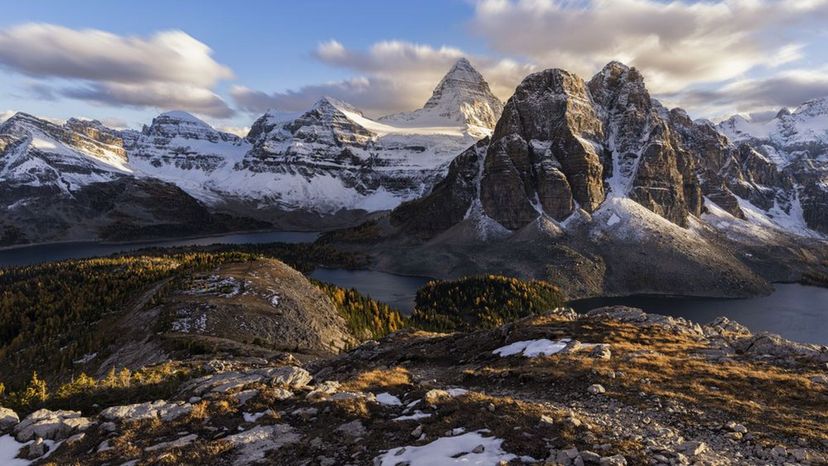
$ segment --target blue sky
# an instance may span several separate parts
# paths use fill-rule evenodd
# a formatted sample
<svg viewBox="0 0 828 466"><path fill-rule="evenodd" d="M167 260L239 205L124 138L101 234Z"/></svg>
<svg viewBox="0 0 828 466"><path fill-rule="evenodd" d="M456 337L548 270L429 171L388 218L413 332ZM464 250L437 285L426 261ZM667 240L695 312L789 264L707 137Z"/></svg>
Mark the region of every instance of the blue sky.
<svg viewBox="0 0 828 466"><path fill-rule="evenodd" d="M300 110L325 93L350 101L372 115L414 108L424 101L435 84L456 59L466 55L491 83L494 91L504 100L525 74L543 68L562 67L588 78L610 59L618 59L642 69L651 91L668 104L685 106L694 116L715 117L735 112L753 112L794 105L808 98L828 95L828 31L828 1L818 0L783 2L731 0L708 2L674 2L655 0L600 0L576 2L549 0L430 0L411 2L322 0L298 2L143 1L139 2L73 1L3 1L0 33L0 111L23 111L57 119L78 116L137 127L163 110L177 108L192 111L218 127L244 128L264 109Z"/></svg>

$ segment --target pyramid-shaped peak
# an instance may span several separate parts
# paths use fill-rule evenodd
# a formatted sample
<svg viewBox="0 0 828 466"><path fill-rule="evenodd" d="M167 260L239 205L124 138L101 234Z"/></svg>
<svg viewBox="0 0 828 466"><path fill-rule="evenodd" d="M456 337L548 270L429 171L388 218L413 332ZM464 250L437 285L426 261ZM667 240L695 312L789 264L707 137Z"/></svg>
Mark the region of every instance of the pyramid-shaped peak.
<svg viewBox="0 0 828 466"><path fill-rule="evenodd" d="M494 127L502 111L503 104L491 91L488 84L483 77L466 58L459 58L434 89L431 96L422 108L411 112L404 112L379 118L384 123L414 127L418 125L427 126L440 126L453 125L471 127L486 133Z"/></svg>
<svg viewBox="0 0 828 466"><path fill-rule="evenodd" d="M453 81L478 84L486 81L483 77L472 65L465 57L464 57L457 60L441 81L440 86L442 86Z"/></svg>

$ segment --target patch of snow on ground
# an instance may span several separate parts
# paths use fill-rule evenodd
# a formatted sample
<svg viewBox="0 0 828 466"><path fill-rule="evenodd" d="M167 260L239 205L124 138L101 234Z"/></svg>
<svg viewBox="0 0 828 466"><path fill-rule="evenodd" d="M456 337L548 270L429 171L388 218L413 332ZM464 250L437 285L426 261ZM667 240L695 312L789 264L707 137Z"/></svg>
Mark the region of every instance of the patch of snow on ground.
<svg viewBox="0 0 828 466"><path fill-rule="evenodd" d="M378 457L375 463L384 466L392 466L403 463L413 466L450 465L455 464L496 465L503 461L507 462L516 459L516 455L505 452L502 448L503 439L499 439L495 437L484 437L480 431L476 431L457 436L440 438L423 446L408 446L395 448ZM477 453L471 452L474 450L480 451Z"/></svg>
<svg viewBox="0 0 828 466"><path fill-rule="evenodd" d="M492 353L505 357L520 354L527 357L547 356L555 354L563 350L572 339L567 338L554 341L546 339L542 339L519 341L496 349Z"/></svg>
<svg viewBox="0 0 828 466"><path fill-rule="evenodd" d="M401 416L392 419L395 421L399 421L416 420L429 417L432 415L429 413L424 413L420 410L416 410L413 414Z"/></svg>
<svg viewBox="0 0 828 466"><path fill-rule="evenodd" d="M196 317L195 318L186 314L188 311L178 311L179 318L172 322L172 331L186 333L197 332L201 333L206 330L207 322L207 315L203 313ZM181 312L185 312L182 317Z"/></svg>
<svg viewBox="0 0 828 466"><path fill-rule="evenodd" d="M399 398L387 392L382 392L384 393L377 394L376 398L379 403L386 406L401 406L402 404Z"/></svg>
<svg viewBox="0 0 828 466"><path fill-rule="evenodd" d="M31 464L31 461L23 459L17 458L18 453L21 448L32 443L31 441L23 443L17 442L10 434L8 435L0 436L0 465L7 466L25 466Z"/></svg>
<svg viewBox="0 0 828 466"><path fill-rule="evenodd" d="M461 388L450 388L446 390L451 397L459 397L464 395L468 393L468 390Z"/></svg>

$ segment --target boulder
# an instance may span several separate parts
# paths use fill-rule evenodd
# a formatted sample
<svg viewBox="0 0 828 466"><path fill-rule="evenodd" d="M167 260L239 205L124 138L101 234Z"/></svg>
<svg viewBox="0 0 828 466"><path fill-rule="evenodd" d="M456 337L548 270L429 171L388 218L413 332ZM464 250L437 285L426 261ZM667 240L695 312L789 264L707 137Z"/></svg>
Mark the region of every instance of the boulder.
<svg viewBox="0 0 828 466"><path fill-rule="evenodd" d="M0 435L3 435L9 432L13 427L19 423L19 418L16 412L8 408L0 407Z"/></svg>
<svg viewBox="0 0 828 466"><path fill-rule="evenodd" d="M284 367L261 369L262 374L268 379L270 384L276 386L285 388L296 389L305 387L312 379L311 373L301 368L293 366L284 366Z"/></svg>
<svg viewBox="0 0 828 466"><path fill-rule="evenodd" d="M123 422L159 418L164 421L170 421L190 413L193 408L191 404L184 402L168 402L164 400L128 405L111 407L104 410L100 413L101 417L109 421L119 421Z"/></svg>
<svg viewBox="0 0 828 466"><path fill-rule="evenodd" d="M201 377L185 385L182 391L189 391L199 396L209 392L221 394L233 391L254 383L266 383L276 387L297 389L306 386L312 379L311 373L301 368L293 366L284 366L283 367L252 369L244 371L230 371Z"/></svg>
<svg viewBox="0 0 828 466"><path fill-rule="evenodd" d="M602 385L598 384L594 384L589 387L588 388L588 392L592 394L602 394L606 392L606 390Z"/></svg>
<svg viewBox="0 0 828 466"><path fill-rule="evenodd" d="M607 360L611 359L612 355L610 348L610 345L606 344L598 344L593 347L590 353L590 357L598 359Z"/></svg>
<svg viewBox="0 0 828 466"><path fill-rule="evenodd" d="M20 455L24 458L31 460L36 459L46 454L50 449L48 445L44 442L42 438L38 437L30 444L22 448Z"/></svg>
<svg viewBox="0 0 828 466"><path fill-rule="evenodd" d="M770 356L777 359L804 359L820 363L828 362L828 347L819 345L798 343L785 339L778 335L767 333L762 333L746 338L742 338L731 342L731 345L738 351L747 355L760 356Z"/></svg>
<svg viewBox="0 0 828 466"><path fill-rule="evenodd" d="M364 426L361 421L357 419L348 423L343 424L338 427L336 431L341 433L352 439L363 437L368 432Z"/></svg>
<svg viewBox="0 0 828 466"><path fill-rule="evenodd" d="M41 409L30 414L14 428L14 435L18 442L26 442L38 437L45 439L56 440L61 440L75 433L84 431L94 423L87 418L81 417L81 413L77 411L67 411L63 410L53 411L45 409Z"/></svg>
<svg viewBox="0 0 828 466"><path fill-rule="evenodd" d="M269 426L258 426L246 431L228 436L221 440L230 444L232 448L237 449L237 454L234 465L246 465L257 462L263 459L268 452L278 449L284 446L298 442L301 438L290 425L284 424L276 424Z"/></svg>

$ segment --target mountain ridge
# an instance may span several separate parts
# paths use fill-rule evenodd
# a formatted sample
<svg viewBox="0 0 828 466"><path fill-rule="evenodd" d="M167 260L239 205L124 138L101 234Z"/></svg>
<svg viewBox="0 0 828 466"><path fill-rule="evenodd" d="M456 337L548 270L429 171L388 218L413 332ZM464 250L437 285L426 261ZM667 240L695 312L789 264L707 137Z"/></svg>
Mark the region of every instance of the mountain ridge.
<svg viewBox="0 0 828 466"><path fill-rule="evenodd" d="M448 174L427 196L401 205L376 223L375 237L360 244L349 242L347 233L330 235L332 243L371 255L377 269L414 275L439 273L437 278L456 278L467 274L490 273L548 279L561 284L571 296L622 295L639 293L736 296L767 293L769 280L796 281L806 272L825 273L826 237L807 224L796 194L786 189L789 182L761 154L747 146L732 144L708 122L693 122L682 109L668 110L650 96L638 71L613 61L588 82L563 70L551 69L527 76L509 100L491 138L468 149L452 162Z"/></svg>
<svg viewBox="0 0 828 466"><path fill-rule="evenodd" d="M421 196L443 175L454 155L476 140L477 132L488 129L470 126L463 121L442 121L440 126L421 126L415 122L402 128L367 118L358 108L330 97L323 97L304 113L269 111L258 118L245 138L219 131L186 111L162 112L140 130L113 130L96 121L71 119L61 125L20 113L1 125L18 136L9 135L3 147L4 155L17 157L28 150L12 154L11 150L31 133L45 134L34 141L49 140L42 148L49 157L27 156L30 164L39 163L42 174L41 184L54 186L38 186L40 199L59 194L71 204L74 192L91 182L111 182L128 176L173 184L213 212L255 219L284 229L328 228L357 224L375 212L393 208L401 202ZM24 204L35 178L25 166L13 173L6 162L2 176L22 188L4 197L6 210ZM457 74L461 68L475 76L487 91L489 87L467 61L462 61L449 72ZM53 231L30 241L67 239L63 233ZM12 219L4 228L27 230L25 221ZM441 88L447 90L461 81L450 77L441 81Z"/></svg>

